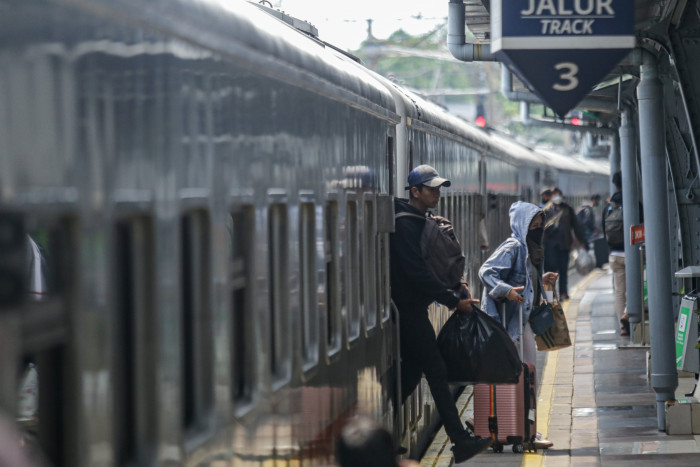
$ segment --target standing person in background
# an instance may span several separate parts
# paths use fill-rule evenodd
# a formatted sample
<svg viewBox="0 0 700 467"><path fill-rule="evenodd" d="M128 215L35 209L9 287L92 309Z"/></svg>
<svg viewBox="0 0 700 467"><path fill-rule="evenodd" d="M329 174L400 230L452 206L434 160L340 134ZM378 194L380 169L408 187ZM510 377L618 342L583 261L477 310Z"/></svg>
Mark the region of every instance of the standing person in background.
<svg viewBox="0 0 700 467"><path fill-rule="evenodd" d="M541 201L539 205L540 208L543 208L546 204L550 202L552 197L552 189L548 188L546 188L541 191L540 195L541 197Z"/></svg>
<svg viewBox="0 0 700 467"><path fill-rule="evenodd" d="M586 242L590 242L595 237L601 233L600 224L598 213L598 209L600 204L600 194L593 194L587 203L581 205L576 212L577 219L583 230Z"/></svg>
<svg viewBox="0 0 700 467"><path fill-rule="evenodd" d="M428 315L428 306L436 301L458 312L472 312L472 304L479 301L468 298L468 290L455 291L440 282L430 269L421 251L421 236L427 221L426 212L438 204L441 186L450 186L451 182L441 177L433 167L421 164L409 173L408 180L409 200L395 199L395 212L413 214L395 218L395 232L390 235L390 251L391 297L399 312L400 324L402 401L406 400L420 382L423 373L426 377L431 393L447 434L454 445L452 449L456 464L463 462L489 447L493 440L473 437L466 429L461 420L447 380L447 370L437 344L435 332ZM466 298L460 298L460 291Z"/></svg>
<svg viewBox="0 0 700 467"><path fill-rule="evenodd" d="M536 349L535 336L528 321L532 308L540 303L541 292L539 288L540 280L544 284L555 285L558 275L552 272L542 274L544 254L544 249L542 244L544 216L542 210L533 204L519 201L512 204L509 212L512 235L501 244L482 266L479 271L479 277L484 286L482 304L486 313L497 321L502 323L517 347L522 338L523 348L522 362L536 364ZM540 449L550 448L554 443L547 440L538 432L535 441L535 448ZM505 322L503 322L499 305L505 303ZM522 328L519 315L522 309Z"/></svg>
<svg viewBox="0 0 700 467"><path fill-rule="evenodd" d="M480 217L479 227L479 231L478 235L480 247L481 250L487 250L489 247L489 243L488 232L486 224L485 214L483 212Z"/></svg>
<svg viewBox="0 0 700 467"><path fill-rule="evenodd" d="M552 191L552 199L543 209L545 216L544 241L545 249L545 270L559 273L559 295L561 300L568 300L568 271L570 251L575 237L578 242L587 250L588 248L583 231L571 206L564 202L561 190L555 187Z"/></svg>
<svg viewBox="0 0 700 467"><path fill-rule="evenodd" d="M613 174L612 180L615 190L606 207L603 216L602 229L610 249L609 262L613 275L613 284L616 315L621 325L620 336L630 336L629 316L626 312L626 281L624 239L624 228L622 210L622 185L621 172L619 171Z"/></svg>

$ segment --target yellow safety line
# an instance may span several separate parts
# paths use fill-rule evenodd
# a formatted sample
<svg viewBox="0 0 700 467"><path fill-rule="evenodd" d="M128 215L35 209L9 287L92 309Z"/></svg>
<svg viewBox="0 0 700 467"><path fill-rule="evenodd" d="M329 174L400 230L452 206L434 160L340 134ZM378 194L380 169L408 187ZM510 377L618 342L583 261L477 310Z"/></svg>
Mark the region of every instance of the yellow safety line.
<svg viewBox="0 0 700 467"><path fill-rule="evenodd" d="M553 351L548 353L541 383L537 407L537 425L543 438L547 439L548 433L551 409L555 383L556 383L559 351ZM521 467L543 467L545 457L542 451L537 453L526 452L523 456ZM587 288L601 274L590 274L575 287L571 296L575 296L578 292L580 288ZM565 315L567 314L569 301L561 305ZM575 321L568 323L570 331L575 331ZM572 335L572 346L575 345L575 332Z"/></svg>

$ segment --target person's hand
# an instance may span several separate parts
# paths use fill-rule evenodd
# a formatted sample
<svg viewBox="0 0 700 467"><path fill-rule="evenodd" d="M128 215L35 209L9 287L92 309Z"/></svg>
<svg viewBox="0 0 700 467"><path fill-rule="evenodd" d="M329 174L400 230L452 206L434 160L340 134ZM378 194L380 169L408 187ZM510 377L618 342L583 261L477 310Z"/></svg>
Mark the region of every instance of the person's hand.
<svg viewBox="0 0 700 467"><path fill-rule="evenodd" d="M522 304L525 300L523 296L518 293L524 290L524 286L520 286L518 287L513 287L508 293L506 297L507 299L511 301L515 301Z"/></svg>
<svg viewBox="0 0 700 467"><path fill-rule="evenodd" d="M548 272L543 275L542 281L543 279L543 284L554 286L558 278L559 274L557 273L552 272Z"/></svg>
<svg viewBox="0 0 700 467"><path fill-rule="evenodd" d="M457 312L470 312L474 311L472 305L478 305L480 300L476 299L463 299L458 302L456 309Z"/></svg>

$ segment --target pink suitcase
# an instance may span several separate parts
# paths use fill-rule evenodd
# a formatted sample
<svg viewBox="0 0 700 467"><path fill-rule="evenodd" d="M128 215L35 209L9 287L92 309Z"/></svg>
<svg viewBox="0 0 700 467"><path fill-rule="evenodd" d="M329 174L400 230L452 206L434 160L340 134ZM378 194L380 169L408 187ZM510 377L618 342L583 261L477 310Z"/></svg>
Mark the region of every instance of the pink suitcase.
<svg viewBox="0 0 700 467"><path fill-rule="evenodd" d="M536 401L537 395L536 386L537 382L535 365L523 362L523 369L517 384L506 384L498 385L474 384L474 431L477 436L484 437L491 437L495 440L492 446L494 452L502 452L504 444L512 444L513 453L522 453L526 450L535 451L533 444L536 434ZM521 339L520 348L520 354L522 359L523 350ZM520 323L522 328L522 310L521 308ZM502 313L506 313L504 307Z"/></svg>
<svg viewBox="0 0 700 467"><path fill-rule="evenodd" d="M475 384L474 389L474 431L477 436L486 437L492 437L494 441L493 448L494 452L503 452L503 445L512 444L512 452L521 453L526 450L534 450L533 443L536 433L536 371L533 364L523 364L523 370L517 384L509 385L505 384L499 385Z"/></svg>

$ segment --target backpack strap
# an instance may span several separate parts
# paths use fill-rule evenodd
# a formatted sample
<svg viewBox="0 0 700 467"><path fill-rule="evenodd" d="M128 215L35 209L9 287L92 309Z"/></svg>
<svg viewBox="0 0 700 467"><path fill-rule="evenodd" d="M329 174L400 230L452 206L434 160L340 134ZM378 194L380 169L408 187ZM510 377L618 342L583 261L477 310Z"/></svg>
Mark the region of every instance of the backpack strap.
<svg viewBox="0 0 700 467"><path fill-rule="evenodd" d="M404 217L412 217L424 220L428 219L427 218L427 217L412 213L406 212L403 212L395 214L395 219L398 219Z"/></svg>

